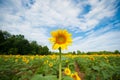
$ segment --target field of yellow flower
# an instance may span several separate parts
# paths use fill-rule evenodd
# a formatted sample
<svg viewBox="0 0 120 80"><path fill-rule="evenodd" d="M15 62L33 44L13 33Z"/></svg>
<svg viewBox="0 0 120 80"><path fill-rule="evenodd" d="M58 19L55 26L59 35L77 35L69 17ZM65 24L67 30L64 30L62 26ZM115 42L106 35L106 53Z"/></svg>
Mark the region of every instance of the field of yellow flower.
<svg viewBox="0 0 120 80"><path fill-rule="evenodd" d="M59 74L59 68L58 70L59 64L59 56L57 55L46 55L48 56L42 55L44 56L38 55L0 55L0 80L58 80ZM120 55L116 55L118 54L114 55L62 55L62 75L63 80L119 80L120 78ZM77 68L76 66L77 64Z"/></svg>

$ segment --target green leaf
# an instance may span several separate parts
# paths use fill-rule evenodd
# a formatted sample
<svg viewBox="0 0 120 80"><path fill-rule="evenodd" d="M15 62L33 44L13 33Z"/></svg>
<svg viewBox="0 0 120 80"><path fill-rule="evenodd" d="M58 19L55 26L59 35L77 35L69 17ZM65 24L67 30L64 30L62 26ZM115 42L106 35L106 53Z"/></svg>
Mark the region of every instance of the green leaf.
<svg viewBox="0 0 120 80"><path fill-rule="evenodd" d="M99 71L100 70L98 66L92 66L93 69L97 71Z"/></svg>
<svg viewBox="0 0 120 80"><path fill-rule="evenodd" d="M108 72L102 71L103 78L106 79L110 77L110 74L106 73Z"/></svg>
<svg viewBox="0 0 120 80"><path fill-rule="evenodd" d="M58 80L56 76L52 75L48 76L46 76L45 75L44 80Z"/></svg>
<svg viewBox="0 0 120 80"><path fill-rule="evenodd" d="M45 76L40 75L36 74L38 75L34 75L31 80L58 80L56 76L53 75Z"/></svg>
<svg viewBox="0 0 120 80"><path fill-rule="evenodd" d="M35 75L30 79L33 80L44 80L42 76L43 75Z"/></svg>
<svg viewBox="0 0 120 80"><path fill-rule="evenodd" d="M74 80L72 78L68 76L64 76L63 79L64 80Z"/></svg>

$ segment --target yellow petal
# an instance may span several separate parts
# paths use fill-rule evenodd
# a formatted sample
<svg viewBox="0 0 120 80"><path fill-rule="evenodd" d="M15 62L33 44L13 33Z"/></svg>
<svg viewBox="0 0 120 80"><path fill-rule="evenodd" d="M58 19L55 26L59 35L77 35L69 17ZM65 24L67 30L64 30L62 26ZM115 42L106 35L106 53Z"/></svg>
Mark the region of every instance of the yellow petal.
<svg viewBox="0 0 120 80"><path fill-rule="evenodd" d="M59 48L59 45L58 44L54 44L52 48L53 49L55 50Z"/></svg>

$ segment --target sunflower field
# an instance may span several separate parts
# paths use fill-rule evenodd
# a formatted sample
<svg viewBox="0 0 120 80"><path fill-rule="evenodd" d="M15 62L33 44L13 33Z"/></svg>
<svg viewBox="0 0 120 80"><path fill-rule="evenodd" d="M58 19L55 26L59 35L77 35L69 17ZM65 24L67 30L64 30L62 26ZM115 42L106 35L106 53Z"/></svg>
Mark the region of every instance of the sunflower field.
<svg viewBox="0 0 120 80"><path fill-rule="evenodd" d="M52 31L51 34L51 38L49 38L49 39L52 44L52 49L55 50L59 50L59 52L57 54L49 52L49 49L47 47L42 47L37 45L36 42L30 43L31 45L32 43L31 48L28 47L30 47L28 41L27 42L27 47L23 47L21 44L22 47L14 48L10 48L10 50L8 55L3 54L1 55L0 56L0 80L120 80L120 56L119 51L116 51L116 54L112 53L113 54L110 53L108 54L104 52L104 54L94 54L96 53L91 54L90 52L86 54L75 54L75 51L74 54L64 54L63 55L62 50L67 50L68 46L70 46L71 45L73 41L72 38L72 34L71 34L66 30L59 29L55 31ZM22 51L25 51L25 53L31 49L34 49L30 51L35 54L23 54L22 55ZM20 55L16 54L10 55L9 54L15 52L17 53L17 49L21 53ZM2 48L0 53L3 52L8 49L4 47ZM23 41L21 42L27 41L25 40L24 40L23 36L21 36L20 41L22 38ZM43 54L36 54L37 52L41 53ZM16 47L16 45L12 46L15 47ZM18 41L19 43L19 38ZM12 40L15 41L17 40Z"/></svg>
<svg viewBox="0 0 120 80"><path fill-rule="evenodd" d="M59 55L22 55L0 55L0 80L58 80L59 76L59 68L58 70L59 64ZM120 80L120 56L119 54L103 55L74 55L71 54L67 55L62 55L61 62L62 60L62 80ZM78 76L79 78L76 77ZM73 75L70 75L71 74Z"/></svg>

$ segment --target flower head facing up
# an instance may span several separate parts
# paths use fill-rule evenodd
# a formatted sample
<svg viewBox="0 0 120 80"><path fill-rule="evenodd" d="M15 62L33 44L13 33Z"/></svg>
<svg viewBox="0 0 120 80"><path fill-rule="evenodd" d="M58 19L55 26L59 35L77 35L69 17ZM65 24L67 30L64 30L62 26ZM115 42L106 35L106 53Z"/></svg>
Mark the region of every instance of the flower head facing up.
<svg viewBox="0 0 120 80"><path fill-rule="evenodd" d="M71 75L71 70L69 68L65 68L64 73L67 75Z"/></svg>
<svg viewBox="0 0 120 80"><path fill-rule="evenodd" d="M49 63L49 67L52 67L53 65L53 63Z"/></svg>
<svg viewBox="0 0 120 80"><path fill-rule="evenodd" d="M52 50L53 48L54 50L59 48L60 46L61 48L62 49L67 49L67 46L71 44L72 42L71 34L67 32L69 31L65 30L60 30L62 29L54 31L51 32L52 38L49 39L53 44Z"/></svg>

